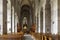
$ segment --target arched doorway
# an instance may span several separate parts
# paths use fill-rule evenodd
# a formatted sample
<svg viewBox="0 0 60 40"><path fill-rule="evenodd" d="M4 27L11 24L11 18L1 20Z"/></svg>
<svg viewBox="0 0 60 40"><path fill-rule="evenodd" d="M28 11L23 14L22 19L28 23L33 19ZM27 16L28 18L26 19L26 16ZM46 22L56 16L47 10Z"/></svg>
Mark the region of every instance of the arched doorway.
<svg viewBox="0 0 60 40"><path fill-rule="evenodd" d="M23 31L23 26L26 24L23 24L23 20L25 16L26 17L27 23L26 22L27 28L28 32L29 31L31 27L32 23L32 20L33 16L31 15L33 15L32 11L32 7L28 5L23 5L21 8L20 19L20 24L22 28Z"/></svg>

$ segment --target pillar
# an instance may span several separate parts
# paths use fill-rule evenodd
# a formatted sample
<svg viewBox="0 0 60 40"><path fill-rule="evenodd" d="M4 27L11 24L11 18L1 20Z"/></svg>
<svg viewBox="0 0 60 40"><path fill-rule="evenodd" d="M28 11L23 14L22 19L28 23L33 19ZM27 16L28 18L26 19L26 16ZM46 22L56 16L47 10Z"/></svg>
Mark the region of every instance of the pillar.
<svg viewBox="0 0 60 40"><path fill-rule="evenodd" d="M43 7L41 7L40 16L40 28L42 34L43 32Z"/></svg>
<svg viewBox="0 0 60 40"><path fill-rule="evenodd" d="M60 36L60 0L58 0L58 33Z"/></svg>
<svg viewBox="0 0 60 40"><path fill-rule="evenodd" d="M51 33L51 9L50 0L46 0L45 11L45 28L46 26L45 31L47 33Z"/></svg>
<svg viewBox="0 0 60 40"><path fill-rule="evenodd" d="M7 34L7 0L3 0L3 34Z"/></svg>
<svg viewBox="0 0 60 40"><path fill-rule="evenodd" d="M15 17L14 15L15 19L14 18L15 22L15 29L14 27L15 33L17 33L17 28L18 18L18 14L19 14L17 10L18 8L18 4L19 6L18 1L19 0L15 0L15 4L16 2L15 7Z"/></svg>
<svg viewBox="0 0 60 40"><path fill-rule="evenodd" d="M11 0L7 0L7 34L11 34Z"/></svg>
<svg viewBox="0 0 60 40"><path fill-rule="evenodd" d="M3 33L3 0L0 0L0 35L4 34Z"/></svg>
<svg viewBox="0 0 60 40"><path fill-rule="evenodd" d="M20 21L20 17L21 7L20 0L17 0L17 7L16 5L17 9L17 14L19 19L17 20Z"/></svg>
<svg viewBox="0 0 60 40"><path fill-rule="evenodd" d="M45 6L46 0L45 1L43 5L43 33L45 33L45 27L46 29L45 22Z"/></svg>
<svg viewBox="0 0 60 40"><path fill-rule="evenodd" d="M11 32L14 33L14 0L11 0Z"/></svg>
<svg viewBox="0 0 60 40"><path fill-rule="evenodd" d="M37 2L39 1L35 0L35 18L36 28L36 32L38 32L38 29L37 18L38 7L38 3Z"/></svg>
<svg viewBox="0 0 60 40"><path fill-rule="evenodd" d="M57 34L58 32L58 27L59 21L58 16L59 18L58 13L58 4L57 0L51 0L51 33L53 34ZM59 14L60 14L60 13L59 12Z"/></svg>

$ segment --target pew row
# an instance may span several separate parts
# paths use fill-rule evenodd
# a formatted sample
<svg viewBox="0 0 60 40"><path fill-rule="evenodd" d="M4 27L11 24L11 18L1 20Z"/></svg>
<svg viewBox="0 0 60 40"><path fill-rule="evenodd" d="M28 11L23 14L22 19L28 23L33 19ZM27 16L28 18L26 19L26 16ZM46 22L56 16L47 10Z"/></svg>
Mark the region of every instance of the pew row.
<svg viewBox="0 0 60 40"><path fill-rule="evenodd" d="M35 33L31 33L35 38L37 40L53 40L52 36L53 35L49 34L37 33L33 34Z"/></svg>
<svg viewBox="0 0 60 40"><path fill-rule="evenodd" d="M60 40L60 36L58 35L47 34L39 33L32 33L30 34L34 36L36 40ZM23 40L23 36L25 36L21 33L17 33L19 34L14 34L4 35L0 36L0 40Z"/></svg>
<svg viewBox="0 0 60 40"><path fill-rule="evenodd" d="M23 38L23 34L18 34L20 33L16 34L12 34L4 35L0 36L0 40L22 40Z"/></svg>

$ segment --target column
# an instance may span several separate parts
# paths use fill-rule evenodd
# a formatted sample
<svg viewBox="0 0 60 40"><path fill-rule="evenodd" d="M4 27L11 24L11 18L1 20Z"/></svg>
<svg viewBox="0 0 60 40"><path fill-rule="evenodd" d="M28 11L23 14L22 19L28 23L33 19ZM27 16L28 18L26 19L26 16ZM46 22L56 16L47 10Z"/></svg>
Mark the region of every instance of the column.
<svg viewBox="0 0 60 40"><path fill-rule="evenodd" d="M11 34L11 0L7 0L7 33L10 34Z"/></svg>
<svg viewBox="0 0 60 40"><path fill-rule="evenodd" d="M14 33L17 33L17 29L18 17L19 15L17 14L20 14L20 9L19 11L20 5L19 4L19 0L15 0L14 3L14 10L15 8L14 13Z"/></svg>
<svg viewBox="0 0 60 40"><path fill-rule="evenodd" d="M17 33L17 28L18 18L17 13L15 13L15 33Z"/></svg>
<svg viewBox="0 0 60 40"><path fill-rule="evenodd" d="M41 7L40 16L40 28L42 34L43 32L43 7Z"/></svg>
<svg viewBox="0 0 60 40"><path fill-rule="evenodd" d="M12 33L15 33L15 19L16 7L16 0L13 1L14 5L14 12L13 17L14 15L13 21L14 19L14 32Z"/></svg>
<svg viewBox="0 0 60 40"><path fill-rule="evenodd" d="M16 15L18 20L17 21L19 25L20 24L20 25L20 26L17 27L17 32L19 27L20 28L21 25L20 23L20 18L21 16L20 15L21 9L20 11L21 7L20 0L17 0L17 5L16 6L17 10L16 8L17 14L18 15Z"/></svg>
<svg viewBox="0 0 60 40"><path fill-rule="evenodd" d="M7 34L7 0L3 0L3 34Z"/></svg>
<svg viewBox="0 0 60 40"><path fill-rule="evenodd" d="M47 33L51 33L51 9L50 0L46 0L45 11L45 28L46 26L45 31Z"/></svg>
<svg viewBox="0 0 60 40"><path fill-rule="evenodd" d="M11 29L12 33L14 33L14 0L11 0L11 20L12 24L11 22L11 27L12 31Z"/></svg>
<svg viewBox="0 0 60 40"><path fill-rule="evenodd" d="M16 7L16 11L19 19L20 21L20 14L21 10L20 12L21 7L20 0L17 0L16 4L17 2Z"/></svg>
<svg viewBox="0 0 60 40"><path fill-rule="evenodd" d="M58 32L58 4L57 0L51 0L51 33L53 34L57 34ZM59 14L60 14L60 13L59 12Z"/></svg>
<svg viewBox="0 0 60 40"><path fill-rule="evenodd" d="M58 5L58 33L60 36L60 0L57 1Z"/></svg>
<svg viewBox="0 0 60 40"><path fill-rule="evenodd" d="M0 0L0 35L4 34L3 33L3 0Z"/></svg>
<svg viewBox="0 0 60 40"><path fill-rule="evenodd" d="M46 29L45 22L45 5L46 1L43 6L43 33L45 33L45 27Z"/></svg>
<svg viewBox="0 0 60 40"><path fill-rule="evenodd" d="M16 0L15 10L16 8L15 15L15 20L14 18L15 22L15 30L14 28L16 34L17 32L17 24L18 20L17 16L18 18L17 14L17 10L18 0Z"/></svg>
<svg viewBox="0 0 60 40"><path fill-rule="evenodd" d="M37 6L37 0L35 0L35 18L36 28L36 32L38 32L37 21L37 16L38 6L37 8L38 4Z"/></svg>
<svg viewBox="0 0 60 40"><path fill-rule="evenodd" d="M41 27L40 20L40 5L39 7L37 17L37 25L38 33L42 32L41 31Z"/></svg>

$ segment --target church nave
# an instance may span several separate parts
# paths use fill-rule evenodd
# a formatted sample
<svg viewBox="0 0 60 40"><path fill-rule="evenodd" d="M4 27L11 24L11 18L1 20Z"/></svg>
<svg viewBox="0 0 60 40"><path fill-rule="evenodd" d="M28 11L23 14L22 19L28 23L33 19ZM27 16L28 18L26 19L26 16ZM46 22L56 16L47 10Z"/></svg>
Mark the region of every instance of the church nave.
<svg viewBox="0 0 60 40"><path fill-rule="evenodd" d="M0 0L0 40L60 40L60 0Z"/></svg>

